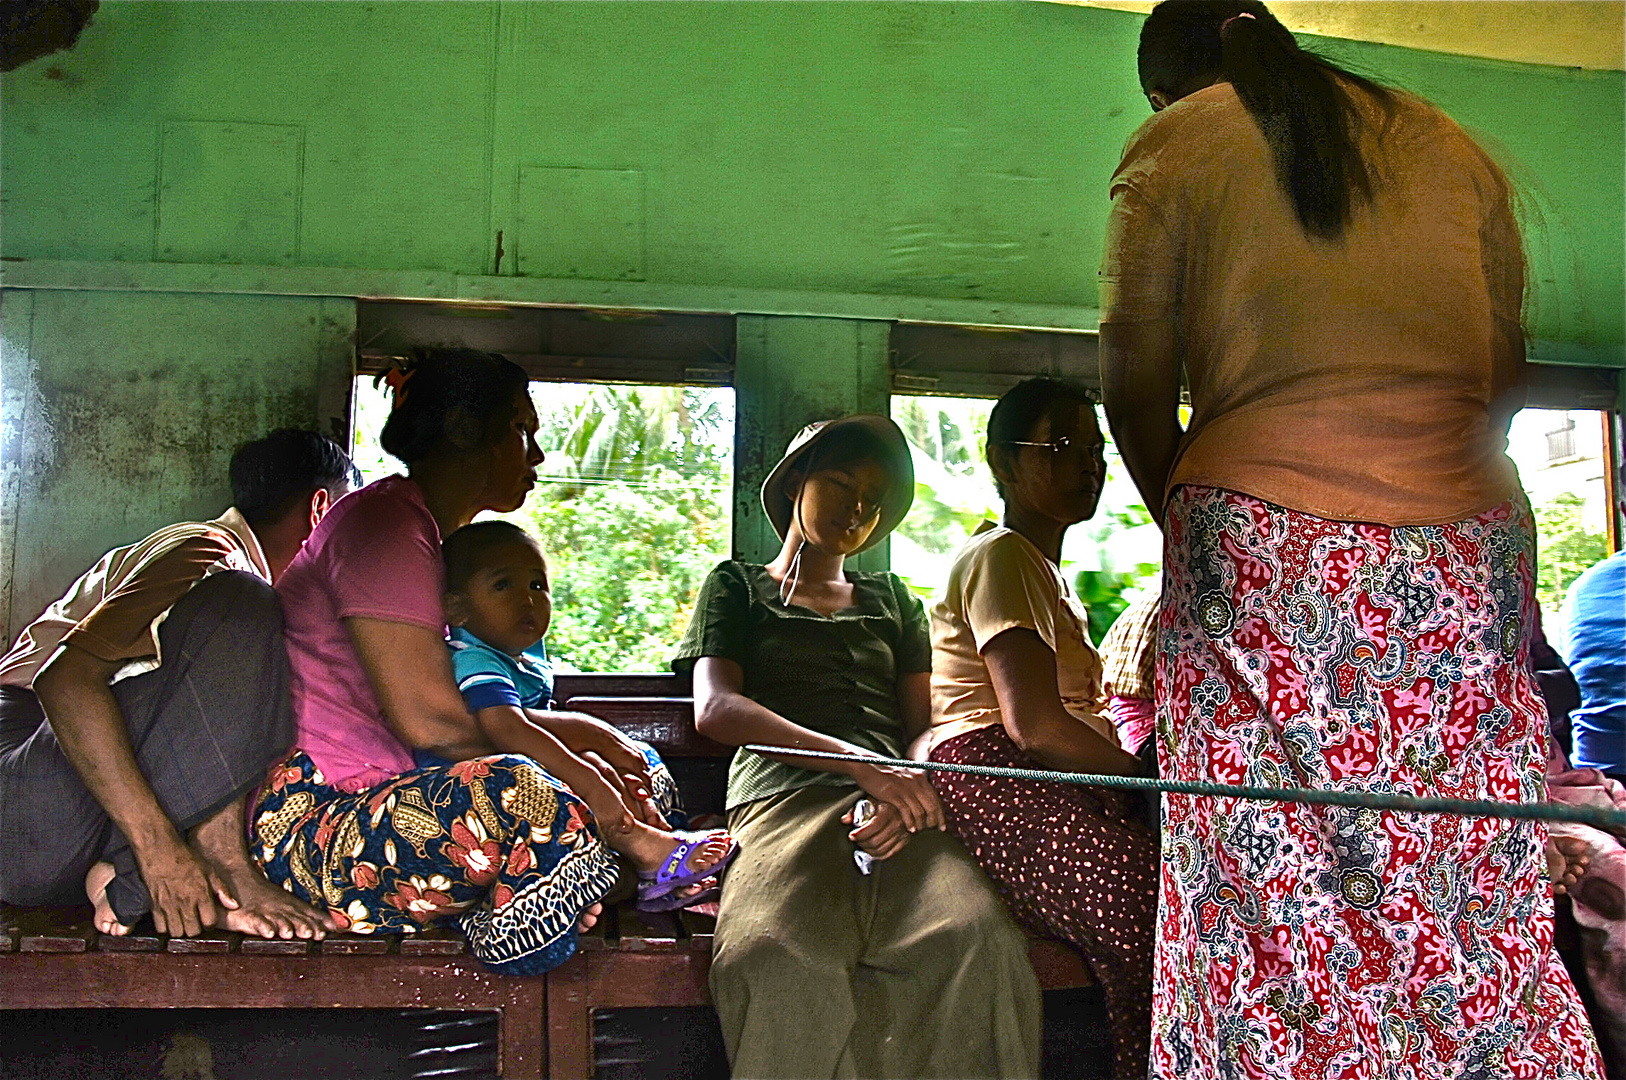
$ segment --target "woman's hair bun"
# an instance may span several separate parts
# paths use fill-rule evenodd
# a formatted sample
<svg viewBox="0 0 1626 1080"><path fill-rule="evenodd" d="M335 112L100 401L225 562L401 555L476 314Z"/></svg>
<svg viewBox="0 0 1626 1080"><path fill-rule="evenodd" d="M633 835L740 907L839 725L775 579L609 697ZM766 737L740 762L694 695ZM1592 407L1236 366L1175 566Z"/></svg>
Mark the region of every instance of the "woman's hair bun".
<svg viewBox="0 0 1626 1080"><path fill-rule="evenodd" d="M381 433L380 444L384 450L409 466L431 454L449 440L448 419L454 412L475 420L484 439L491 439L494 426L508 422L516 390L524 390L530 382L524 370L500 354L461 348L420 349L402 368L402 376L391 382L397 389L395 404Z"/></svg>

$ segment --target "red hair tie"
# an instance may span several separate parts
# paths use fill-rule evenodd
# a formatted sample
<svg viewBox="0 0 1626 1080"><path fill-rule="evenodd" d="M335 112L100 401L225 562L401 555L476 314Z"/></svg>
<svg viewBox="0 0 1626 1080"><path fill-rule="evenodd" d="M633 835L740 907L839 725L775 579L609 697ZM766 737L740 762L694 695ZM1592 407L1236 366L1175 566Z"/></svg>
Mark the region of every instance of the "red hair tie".
<svg viewBox="0 0 1626 1080"><path fill-rule="evenodd" d="M1219 31L1222 36L1227 27L1239 19L1257 19L1252 13L1242 12L1238 14L1228 18L1221 23Z"/></svg>
<svg viewBox="0 0 1626 1080"><path fill-rule="evenodd" d="M390 367L385 373L383 377L385 383L392 390L392 411L399 409L405 403L407 396L407 385L415 372L396 367Z"/></svg>

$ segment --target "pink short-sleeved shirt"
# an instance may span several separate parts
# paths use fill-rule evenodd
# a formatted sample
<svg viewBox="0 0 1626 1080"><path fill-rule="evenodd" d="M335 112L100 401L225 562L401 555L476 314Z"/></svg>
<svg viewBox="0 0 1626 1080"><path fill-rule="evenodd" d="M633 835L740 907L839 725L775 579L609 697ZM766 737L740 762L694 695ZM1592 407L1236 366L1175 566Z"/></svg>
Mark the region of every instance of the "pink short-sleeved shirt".
<svg viewBox="0 0 1626 1080"><path fill-rule="evenodd" d="M444 577L439 530L416 485L404 476L391 476L342 498L324 518L275 586L283 606L297 734L296 745L309 756L332 787L357 792L414 768L412 752L386 726L380 705L344 620L358 616L445 631L442 601Z"/></svg>

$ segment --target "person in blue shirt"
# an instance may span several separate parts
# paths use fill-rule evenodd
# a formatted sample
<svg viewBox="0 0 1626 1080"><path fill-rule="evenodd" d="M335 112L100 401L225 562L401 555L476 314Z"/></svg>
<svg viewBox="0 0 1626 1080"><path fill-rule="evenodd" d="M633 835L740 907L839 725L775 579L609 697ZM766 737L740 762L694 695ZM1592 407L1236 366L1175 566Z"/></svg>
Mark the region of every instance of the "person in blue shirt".
<svg viewBox="0 0 1626 1080"><path fill-rule="evenodd" d="M455 681L479 727L499 748L532 757L545 771L583 799L594 814L603 842L629 859L639 873L639 908L664 911L706 900L717 894L717 878L737 848L725 831L693 833L673 829L685 824L675 783L655 750L592 716L552 710L552 672L542 641L551 621L552 597L546 562L536 541L511 522L489 521L466 525L447 536L441 547L446 569L445 603ZM583 726L595 728L596 739L571 738ZM566 743L599 746L600 750L572 751Z"/></svg>
<svg viewBox="0 0 1626 1080"><path fill-rule="evenodd" d="M1570 713L1573 745L1572 762L1579 767L1593 767L1622 782L1626 782L1626 551L1621 551L1592 566L1571 584L1563 606L1564 643L1561 651L1580 688L1581 705ZM1626 466L1622 467L1617 484L1617 501L1622 512L1626 514Z"/></svg>

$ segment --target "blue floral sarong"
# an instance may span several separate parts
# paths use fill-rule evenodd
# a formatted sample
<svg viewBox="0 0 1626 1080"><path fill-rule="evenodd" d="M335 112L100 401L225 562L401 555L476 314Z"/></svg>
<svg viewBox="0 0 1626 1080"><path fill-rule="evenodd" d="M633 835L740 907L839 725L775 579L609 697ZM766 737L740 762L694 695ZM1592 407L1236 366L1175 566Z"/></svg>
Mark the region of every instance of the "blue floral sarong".
<svg viewBox="0 0 1626 1080"><path fill-rule="evenodd" d="M355 794L330 787L309 757L298 749L271 769L251 815L249 848L271 881L330 913L342 930L354 933L411 933L443 920L466 934L473 954L498 972L521 975L543 973L566 961L576 951L576 925L582 911L605 896L617 878L616 856L601 841L587 804L528 757L499 754L455 763L420 761L420 767ZM651 766L655 805L677 825L682 821L671 776L652 749L640 746Z"/></svg>

